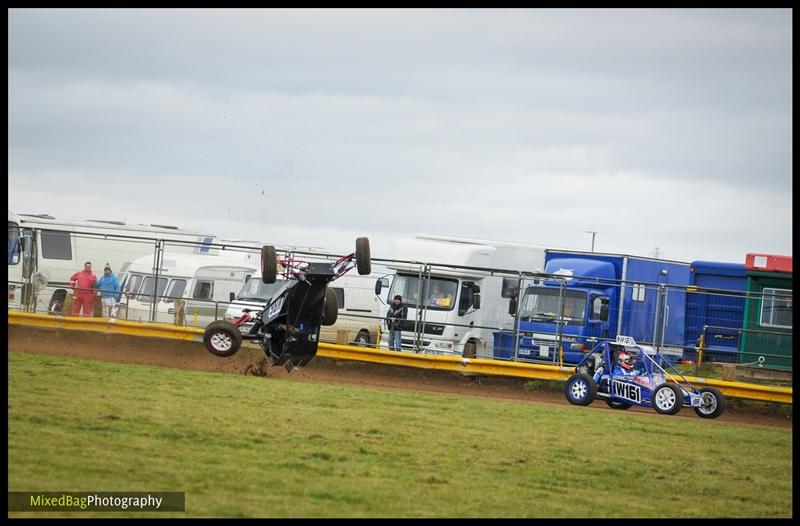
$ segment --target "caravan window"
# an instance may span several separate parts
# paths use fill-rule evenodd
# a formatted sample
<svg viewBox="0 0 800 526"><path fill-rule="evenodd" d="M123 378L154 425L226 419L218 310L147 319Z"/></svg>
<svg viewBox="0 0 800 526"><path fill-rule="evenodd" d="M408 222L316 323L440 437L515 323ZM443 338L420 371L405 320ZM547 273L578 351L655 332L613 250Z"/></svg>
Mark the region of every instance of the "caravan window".
<svg viewBox="0 0 800 526"><path fill-rule="evenodd" d="M16 223L9 221L8 224L8 265L15 265L19 263L20 257L20 236L19 227Z"/></svg>
<svg viewBox="0 0 800 526"><path fill-rule="evenodd" d="M143 279L141 290L137 298L139 301L148 302L152 300L154 285L154 276L147 276ZM168 280L166 277L160 277L158 281L158 289L156 292L156 296L163 296Z"/></svg>
<svg viewBox="0 0 800 526"><path fill-rule="evenodd" d="M194 291L193 298L196 299L210 300L213 296L213 281L205 280L197 280L197 282Z"/></svg>
<svg viewBox="0 0 800 526"><path fill-rule="evenodd" d="M53 231L44 230L40 232L41 238L41 244L42 258L46 259L67 260L72 260L71 238L69 232Z"/></svg>
<svg viewBox="0 0 800 526"><path fill-rule="evenodd" d="M760 325L764 326L786 328L792 329L792 290L787 289L763 288L764 293L761 310Z"/></svg>
<svg viewBox="0 0 800 526"><path fill-rule="evenodd" d="M134 297L137 292L144 276L138 274L132 274L126 283L125 292Z"/></svg>
<svg viewBox="0 0 800 526"><path fill-rule="evenodd" d="M168 296L163 300L165 304L174 302L175 298L182 298L186 288L187 281L184 279L172 279L169 284L166 290L165 296Z"/></svg>

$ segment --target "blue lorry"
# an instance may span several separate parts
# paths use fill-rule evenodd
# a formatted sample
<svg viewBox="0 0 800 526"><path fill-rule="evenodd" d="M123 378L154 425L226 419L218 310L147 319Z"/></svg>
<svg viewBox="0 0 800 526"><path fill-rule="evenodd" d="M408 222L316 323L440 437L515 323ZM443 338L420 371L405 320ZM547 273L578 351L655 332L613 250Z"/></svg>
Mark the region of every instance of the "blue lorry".
<svg viewBox="0 0 800 526"><path fill-rule="evenodd" d="M690 286L687 293L685 332L686 359L697 359L695 348L702 346L704 354L702 361L729 362L736 363L739 350L741 331L743 324L747 284L746 269L744 264L740 264L704 261L692 261L690 268Z"/></svg>
<svg viewBox="0 0 800 526"><path fill-rule="evenodd" d="M556 250L547 250L545 257L545 274L552 276L526 286L520 292L518 325L519 339L515 341L513 330L495 332L494 358L505 359L559 361L578 364L599 341L615 339L617 335L627 335L639 342L657 345L664 356L674 362L682 358L685 341L684 317L686 306L686 287L690 285L690 263L618 254Z"/></svg>

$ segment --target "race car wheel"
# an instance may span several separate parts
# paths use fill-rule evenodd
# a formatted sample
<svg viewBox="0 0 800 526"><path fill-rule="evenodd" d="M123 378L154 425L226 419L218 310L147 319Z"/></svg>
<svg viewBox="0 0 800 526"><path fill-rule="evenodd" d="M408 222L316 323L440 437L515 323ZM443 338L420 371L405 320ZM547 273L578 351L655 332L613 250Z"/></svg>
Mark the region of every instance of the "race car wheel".
<svg viewBox="0 0 800 526"><path fill-rule="evenodd" d="M262 281L266 284L270 284L275 283L277 276L277 256L275 247L270 245L263 245L261 252L261 261Z"/></svg>
<svg viewBox="0 0 800 526"><path fill-rule="evenodd" d="M329 326L334 324L338 317L338 305L335 291L331 288L327 287L325 290L325 295L323 309L323 314L322 325Z"/></svg>
<svg viewBox="0 0 800 526"><path fill-rule="evenodd" d="M608 399L606 401L609 407L616 409L625 410L629 409L632 405L632 404L626 402L622 402Z"/></svg>
<svg viewBox="0 0 800 526"><path fill-rule="evenodd" d="M565 388L565 394L568 401L572 404L585 406L591 404L595 398L597 391L597 386L592 378L584 374L579 373L572 376L567 380Z"/></svg>
<svg viewBox="0 0 800 526"><path fill-rule="evenodd" d="M357 270L360 275L366 275L371 273L371 260L369 240L367 237L360 237L356 239L356 249L355 253L356 257Z"/></svg>
<svg viewBox="0 0 800 526"><path fill-rule="evenodd" d="M673 415L679 412L683 405L684 401L684 395L681 389L677 386L673 384L665 383L656 388L653 392L652 404L658 413Z"/></svg>
<svg viewBox="0 0 800 526"><path fill-rule="evenodd" d="M242 335L238 328L228 321L219 320L209 324L206 328L203 334L203 341L207 350L216 356L225 357L231 356L237 352L241 346L242 340Z"/></svg>
<svg viewBox="0 0 800 526"><path fill-rule="evenodd" d="M694 409L697 415L703 418L715 418L721 415L725 408L725 399L718 389L710 387L705 387L700 389L703 405Z"/></svg>

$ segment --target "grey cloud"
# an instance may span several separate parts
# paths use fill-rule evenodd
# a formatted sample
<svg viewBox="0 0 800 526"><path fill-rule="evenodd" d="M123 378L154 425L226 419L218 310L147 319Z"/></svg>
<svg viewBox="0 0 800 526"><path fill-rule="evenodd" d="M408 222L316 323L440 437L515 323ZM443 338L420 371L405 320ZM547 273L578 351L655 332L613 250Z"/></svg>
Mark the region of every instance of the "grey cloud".
<svg viewBox="0 0 800 526"><path fill-rule="evenodd" d="M9 207L47 188L62 189L64 177L99 187L94 200L76 196L74 213L102 205L101 194L122 197L107 213L171 214L182 227L196 221L237 232L253 223L279 226L287 235L312 236L315 227L333 240L361 230L366 223L383 238L423 231L567 246L585 246L589 227L609 233L598 244L641 253L657 242L678 255L709 249L682 219L693 214L698 200L740 239L739 253L759 244L790 250L791 172L791 21L788 10L387 10L10 10L9 23L9 187L20 199L9 198ZM732 210L774 210L759 217L758 228L737 216L729 219ZM713 244L730 259L735 245L728 235ZM625 202L633 215L606 212L616 202ZM664 202L657 217L647 203L654 195ZM59 213L71 215L68 204L54 203ZM703 215L696 222L719 236Z"/></svg>

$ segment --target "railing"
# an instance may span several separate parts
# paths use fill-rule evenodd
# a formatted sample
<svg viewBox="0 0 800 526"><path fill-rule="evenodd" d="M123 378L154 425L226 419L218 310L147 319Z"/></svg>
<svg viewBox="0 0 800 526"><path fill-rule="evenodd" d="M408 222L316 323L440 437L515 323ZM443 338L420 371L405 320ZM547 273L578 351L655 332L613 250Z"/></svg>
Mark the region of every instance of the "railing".
<svg viewBox="0 0 800 526"><path fill-rule="evenodd" d="M331 328L323 328L323 341L343 341L337 332L349 323L361 322L369 326L370 344L388 348L388 332L384 320L389 295L401 292L410 315L402 332L403 352L489 358L514 362L564 365L577 363L598 342L615 340L619 318L636 309L638 321L630 327L641 327L638 334L631 334L639 343L650 345L676 360L683 358L704 362L732 360L740 364L757 363L759 356L765 356L764 368L777 361L791 369L791 327L788 331L746 329L743 324L745 300L763 301L763 295L738 291L710 290L651 282L591 278L597 294L584 291L579 299L572 284L583 277L527 272L516 269L474 267L372 257L373 265L406 269L396 273L394 281L376 300L371 281L368 287L345 292L360 295L362 301L381 304L358 313L340 311L340 321ZM247 245L136 238L132 236L73 234L71 260L49 259L37 252L37 243L28 243L25 254L19 253L15 264L9 254L9 310L62 313L69 289L68 278L75 270L74 258L91 258L98 267L108 260L124 282L118 316L119 320L131 319L132 302L140 298L143 279L152 279L149 302L140 302L142 321L165 321L173 324L201 326L224 317L231 304L228 300L196 298L193 290L180 295L171 292L171 282L196 276L188 262L202 251L213 251L220 259L237 258L252 268L251 277L260 265L260 248ZM334 262L338 255L277 247L282 257ZM165 298L180 312L181 301L194 306L182 318L163 311ZM735 350L729 354L713 342L723 342ZM435 287L440 287L440 303L433 302ZM246 280L241 273L241 282L229 292L237 293ZM347 334L346 341L355 342L359 334ZM713 337L732 333L734 341ZM39 229L33 229L30 239L36 240ZM375 280L380 271L364 280ZM51 276L47 285L43 284L47 273ZM134 284L134 274L142 280ZM159 281L166 279L163 290Z"/></svg>

